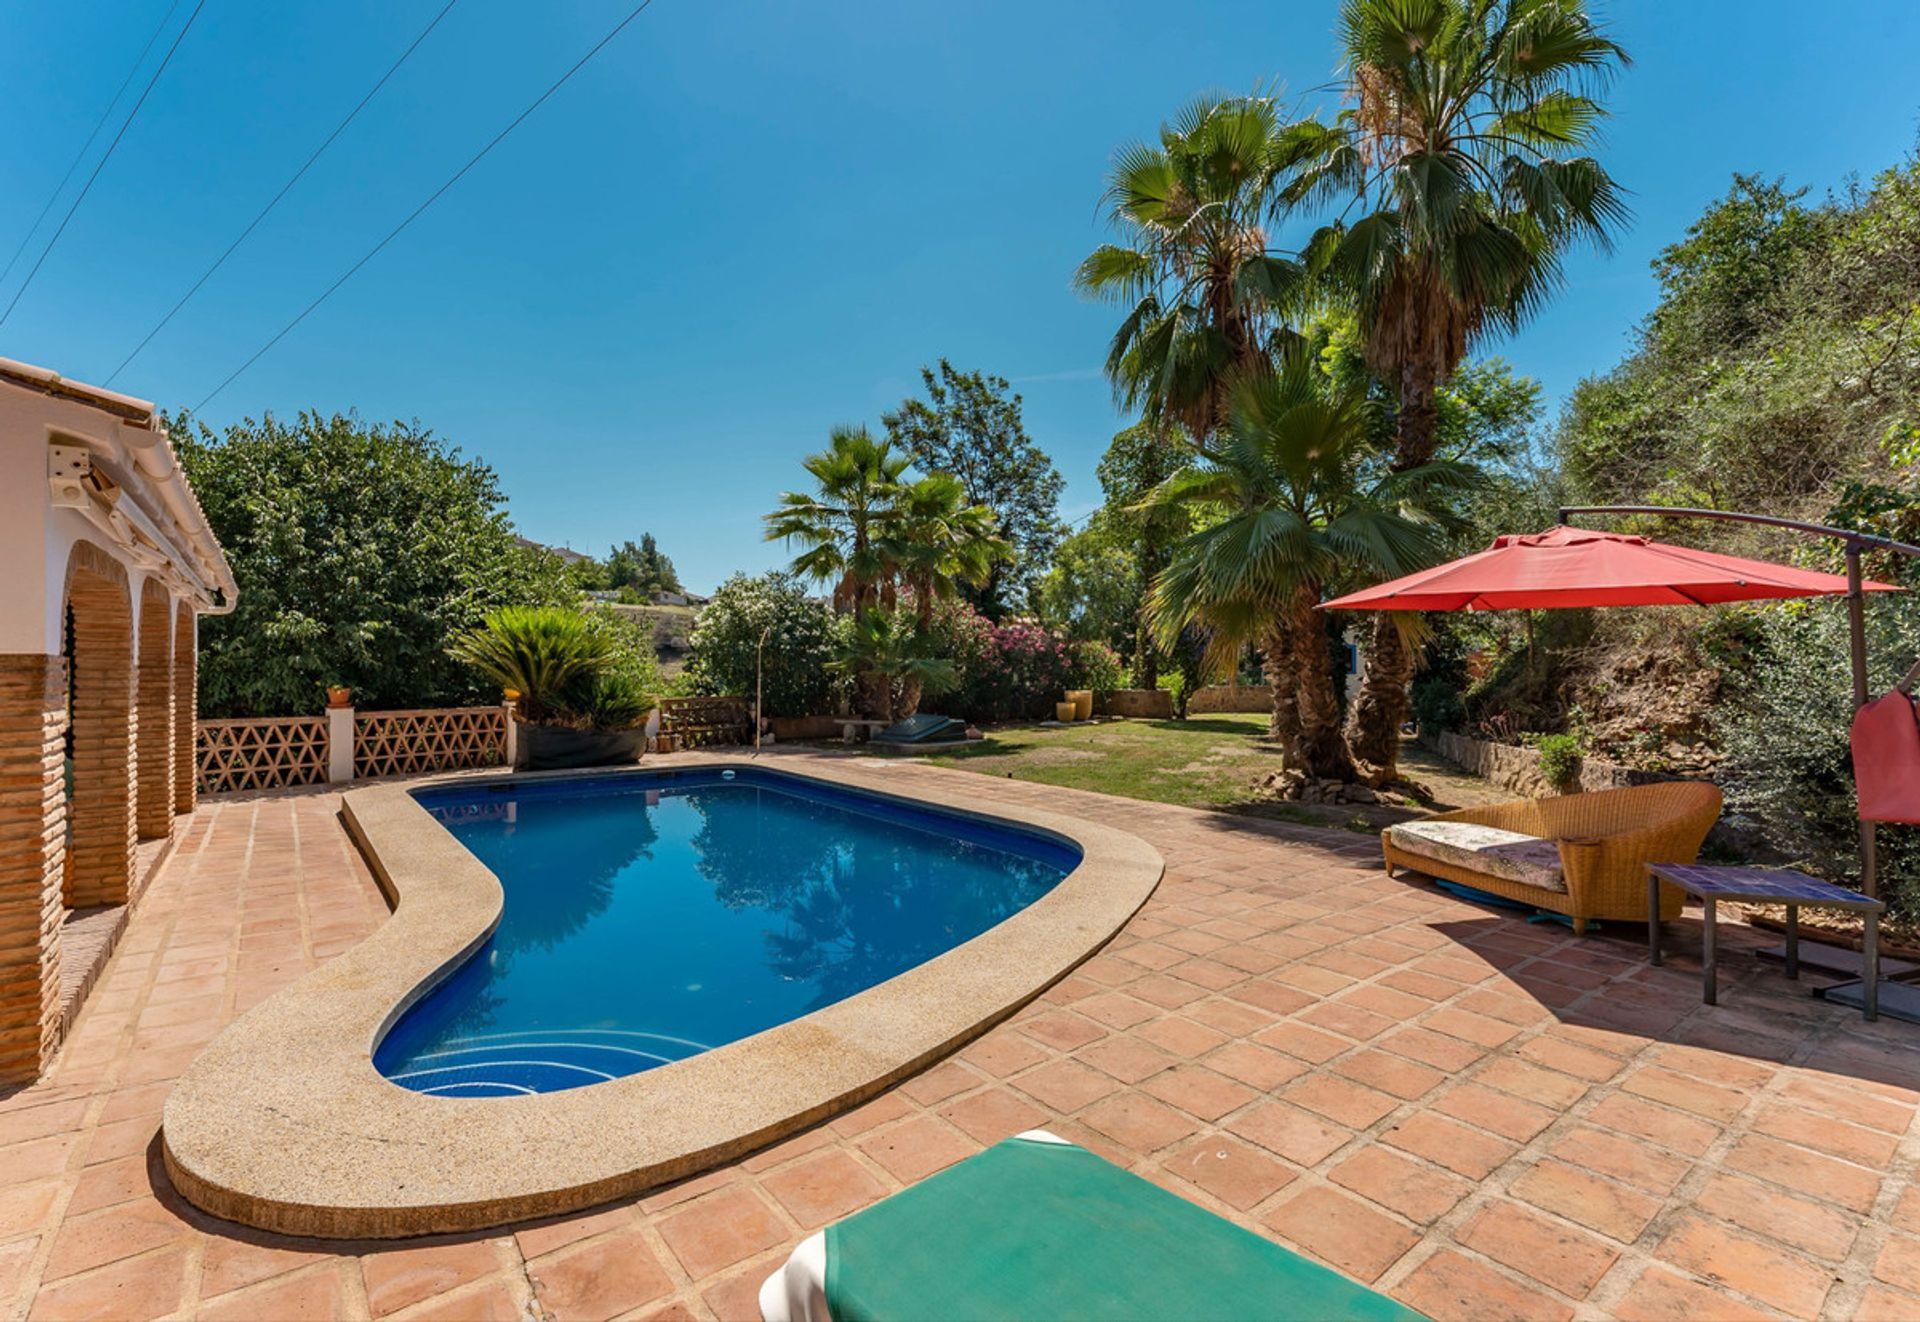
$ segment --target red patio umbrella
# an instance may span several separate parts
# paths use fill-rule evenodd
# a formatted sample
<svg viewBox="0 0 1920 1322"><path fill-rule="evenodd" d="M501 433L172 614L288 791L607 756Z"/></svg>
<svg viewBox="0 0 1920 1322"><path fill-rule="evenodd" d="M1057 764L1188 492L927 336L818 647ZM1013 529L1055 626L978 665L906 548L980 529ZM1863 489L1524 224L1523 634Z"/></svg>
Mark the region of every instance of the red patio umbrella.
<svg viewBox="0 0 1920 1322"><path fill-rule="evenodd" d="M1738 601L1847 594L1848 578L1670 545L1641 537L1571 527L1563 524L1534 535L1500 535L1488 550L1325 602L1326 609L1433 611L1714 604ZM1898 591L1891 585L1869 581L1861 584L1866 591Z"/></svg>

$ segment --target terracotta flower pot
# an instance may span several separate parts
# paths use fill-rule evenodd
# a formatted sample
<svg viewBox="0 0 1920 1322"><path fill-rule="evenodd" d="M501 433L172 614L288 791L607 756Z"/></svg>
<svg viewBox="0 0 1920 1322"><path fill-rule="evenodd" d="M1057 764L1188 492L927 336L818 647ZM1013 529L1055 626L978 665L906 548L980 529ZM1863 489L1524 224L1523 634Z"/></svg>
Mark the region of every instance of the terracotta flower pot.
<svg viewBox="0 0 1920 1322"><path fill-rule="evenodd" d="M328 686L326 690L328 708L343 708L351 705L352 697L352 692L350 688L345 686Z"/></svg>

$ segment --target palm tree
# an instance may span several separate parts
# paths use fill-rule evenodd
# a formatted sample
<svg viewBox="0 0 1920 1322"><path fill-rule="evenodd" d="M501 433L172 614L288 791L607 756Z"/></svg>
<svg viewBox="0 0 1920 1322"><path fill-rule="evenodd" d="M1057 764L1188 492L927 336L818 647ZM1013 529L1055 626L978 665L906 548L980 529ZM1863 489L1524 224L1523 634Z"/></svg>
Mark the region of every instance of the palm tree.
<svg viewBox="0 0 1920 1322"><path fill-rule="evenodd" d="M952 474L934 473L904 487L899 494L885 552L897 569L902 584L912 595L920 628L928 623L935 600L953 596L958 582L982 583L990 576L994 563L1012 555L1011 545L997 534L995 517L987 506L967 504L963 484Z"/></svg>
<svg viewBox="0 0 1920 1322"><path fill-rule="evenodd" d="M1075 275L1075 288L1129 309L1111 343L1105 370L1120 404L1164 433L1176 424L1196 441L1204 443L1222 423L1234 379L1265 370L1273 344L1275 314L1287 311L1305 291L1301 264L1269 253L1264 220L1273 203L1276 176L1299 156L1294 127L1284 124L1273 101L1260 97L1208 97L1194 102L1161 128L1158 145L1132 144L1117 153L1106 194L1122 241L1101 246L1083 261Z"/></svg>
<svg viewBox="0 0 1920 1322"><path fill-rule="evenodd" d="M894 692L896 685L910 692L916 704L920 693L938 694L949 690L957 680L953 662L929 655L924 636L911 617L902 612L869 608L854 615L834 667L852 674L864 690L862 707L875 719L892 721L895 715Z"/></svg>
<svg viewBox="0 0 1920 1322"><path fill-rule="evenodd" d="M890 588L895 570L889 549L910 456L860 426L834 428L827 450L808 456L802 463L817 485L814 493L783 492L777 509L764 517L766 539L801 543L804 548L791 564L794 571L816 580L832 582L835 609L843 613L863 610L875 604L882 589Z"/></svg>
<svg viewBox="0 0 1920 1322"><path fill-rule="evenodd" d="M1192 512L1201 527L1174 548L1172 561L1151 586L1148 609L1163 644L1169 645L1192 622L1206 629L1210 669L1229 666L1249 642L1264 649L1275 699L1272 732L1285 743L1288 767L1318 778L1353 779L1355 769L1342 728L1328 660L1328 630L1317 608L1328 585L1351 574L1394 576L1431 561L1438 552L1437 498L1471 483L1474 471L1458 463L1434 462L1414 469L1390 470L1376 461L1363 389L1335 390L1320 376L1306 352L1294 351L1275 373L1244 379L1234 390L1226 426L1201 462L1168 479L1146 502L1148 507L1179 507Z"/></svg>
<svg viewBox="0 0 1920 1322"><path fill-rule="evenodd" d="M1606 111L1592 95L1629 61L1589 15L1584 0L1344 0L1340 23L1349 106L1332 125L1297 125L1292 141L1300 152L1276 198L1276 210L1329 202L1343 213L1316 233L1306 248L1315 278L1342 291L1361 314L1368 366L1398 397L1395 467L1411 471L1431 461L1436 443L1437 393L1484 329L1513 329L1539 308L1560 281L1562 256L1578 241L1605 247L1627 213L1620 188L1588 151ZM1393 778L1412 662L1396 622L1384 614L1374 624L1364 685L1351 721L1354 751L1378 782Z"/></svg>

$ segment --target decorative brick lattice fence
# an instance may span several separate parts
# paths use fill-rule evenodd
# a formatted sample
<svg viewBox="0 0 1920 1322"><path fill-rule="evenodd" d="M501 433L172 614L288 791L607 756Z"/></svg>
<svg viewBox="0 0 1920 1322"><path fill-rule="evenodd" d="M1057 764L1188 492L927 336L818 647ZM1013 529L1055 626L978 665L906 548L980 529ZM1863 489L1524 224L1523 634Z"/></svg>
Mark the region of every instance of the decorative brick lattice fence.
<svg viewBox="0 0 1920 1322"><path fill-rule="evenodd" d="M507 710L502 706L486 707L363 712L355 714L354 774L355 778L416 774L503 764L507 758Z"/></svg>
<svg viewBox="0 0 1920 1322"><path fill-rule="evenodd" d="M325 782L328 777L328 726L323 717L268 717L206 720L198 723L196 755L198 789L202 794L260 790Z"/></svg>
<svg viewBox="0 0 1920 1322"><path fill-rule="evenodd" d="M209 794L277 789L366 777L417 774L507 764L509 739L506 707L480 707L357 712L351 708L332 708L320 716L215 719L199 721L196 749L197 789Z"/></svg>

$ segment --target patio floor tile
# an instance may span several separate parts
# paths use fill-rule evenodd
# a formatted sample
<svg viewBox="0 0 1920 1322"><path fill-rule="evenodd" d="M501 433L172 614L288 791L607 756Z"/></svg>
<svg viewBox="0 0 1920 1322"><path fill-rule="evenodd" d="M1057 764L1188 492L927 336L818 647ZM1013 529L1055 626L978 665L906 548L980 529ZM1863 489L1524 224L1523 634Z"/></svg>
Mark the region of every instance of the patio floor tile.
<svg viewBox="0 0 1920 1322"><path fill-rule="evenodd" d="M1825 1006L1750 957L1767 936L1723 923L1722 1005L1699 1004L1694 917L1671 924L1673 963L1650 970L1633 939L1578 938L1445 897L1415 875L1386 880L1366 838L892 763L888 781L1079 813L1147 837L1170 863L1160 889L1110 946L1007 1022L868 1103L734 1163L613 1204L476 1237L396 1244L334 1243L239 1232L181 1210L150 1147L173 1079L231 1018L377 927L386 909L323 791L209 799L188 819L47 1080L0 1098L0 1316L458 1318L754 1317L757 1286L804 1235L1013 1133L1042 1126L1443 1319L1455 1317L1920 1317L1920 1200L1911 1155L1920 1073L1911 1030Z"/></svg>

